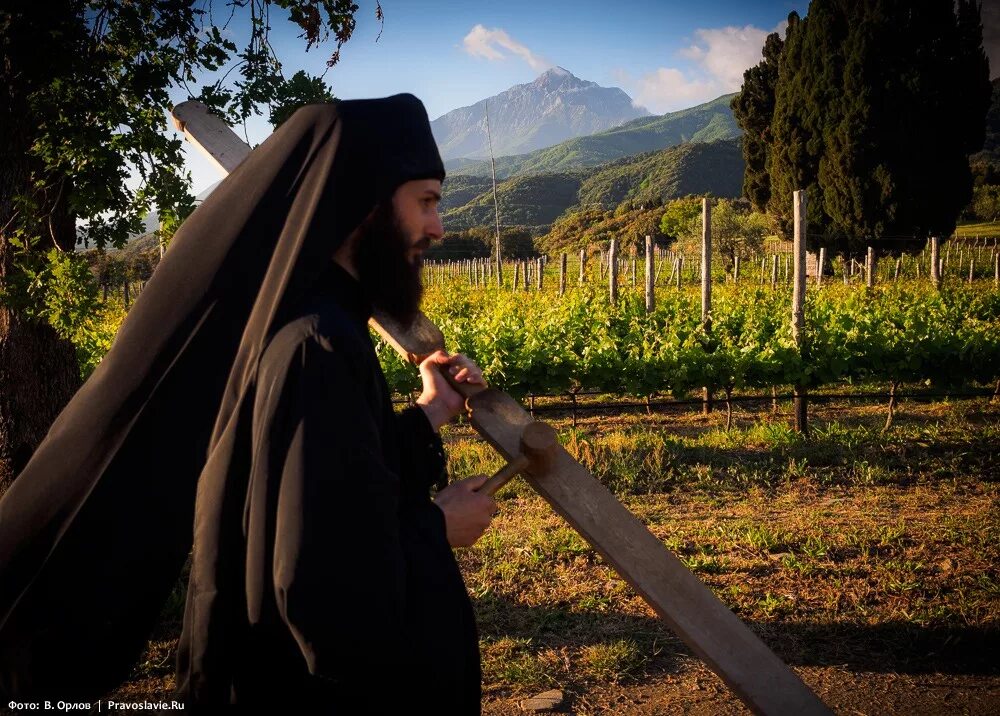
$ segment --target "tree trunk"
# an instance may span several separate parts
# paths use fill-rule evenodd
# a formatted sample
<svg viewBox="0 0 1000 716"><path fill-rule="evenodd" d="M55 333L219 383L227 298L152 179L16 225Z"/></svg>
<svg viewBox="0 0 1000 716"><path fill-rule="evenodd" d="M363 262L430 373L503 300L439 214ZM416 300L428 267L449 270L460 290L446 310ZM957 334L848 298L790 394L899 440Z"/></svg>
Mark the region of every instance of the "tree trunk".
<svg viewBox="0 0 1000 716"><path fill-rule="evenodd" d="M5 490L9 483L24 467L56 417L80 385L80 375L73 344L59 338L50 326L26 320L12 311L0 307L0 493Z"/></svg>
<svg viewBox="0 0 1000 716"><path fill-rule="evenodd" d="M893 424L894 420L896 402L897 404L896 395L899 382L893 381L890 387L890 399L888 407L887 419L882 432L888 431Z"/></svg>
<svg viewBox="0 0 1000 716"><path fill-rule="evenodd" d="M59 337L49 325L28 319L19 308L0 304L0 494L21 470L47 432L52 422L81 383L73 344ZM0 123L5 129L0 135L0 286L6 286L13 269L13 255L9 240L15 227L23 227L43 237L35 251L46 251L54 245L63 250L73 250L76 238L75 219L68 211L69 178L51 183L51 194L35 197L42 209L34 227L15 214L15 197L29 192L32 167L28 154L32 141L30 124L24 120L31 115L27 99L32 87L25 85L30 75L22 70L28 63L39 63L38 45L48 34L52 19L43 13L30 13L5 31L6 42L0 53L0 86L3 96L0 106Z"/></svg>
<svg viewBox="0 0 1000 716"><path fill-rule="evenodd" d="M4 491L11 480L21 471L59 413L82 383L73 343L59 337L47 323L30 319L18 310L7 306L0 306L0 492ZM0 212L0 226L5 225L10 216L9 195L17 189L12 185L15 178L11 165L0 163L0 193L4 198ZM65 215L65 203L55 211L64 214L53 226L61 248L75 241L75 230L73 218ZM12 268L12 257L7 233L0 230L0 285L5 285Z"/></svg>

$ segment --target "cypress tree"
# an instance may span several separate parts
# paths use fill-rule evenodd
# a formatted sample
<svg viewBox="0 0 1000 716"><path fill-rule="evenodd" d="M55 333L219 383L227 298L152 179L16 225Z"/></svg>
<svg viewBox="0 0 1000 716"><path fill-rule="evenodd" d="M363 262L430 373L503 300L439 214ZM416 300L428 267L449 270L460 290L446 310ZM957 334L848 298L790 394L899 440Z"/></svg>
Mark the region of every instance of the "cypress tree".
<svg viewBox="0 0 1000 716"><path fill-rule="evenodd" d="M790 237L792 230L793 191L807 189L807 220L809 234L822 233L829 223L817 182L819 162L824 150L824 131L827 124L834 119L831 114L839 110L838 100L842 85L843 65L843 45L847 30L846 18L840 3L833 0L813 0L806 18L789 26L776 89L771 151L768 156L768 169L771 185L771 195L767 209L776 219L780 231Z"/></svg>
<svg viewBox="0 0 1000 716"><path fill-rule="evenodd" d="M954 230L956 218L971 199L972 179L967 156L982 146L990 89L977 7L969 1L929 0L914 8L901 0L880 0L868 3L852 23L846 45L847 59L839 122L829 128L830 143L820 164L819 181L831 220L849 238L848 249L859 250L866 242L890 250L920 247L929 235L948 235ZM916 237L910 245L900 237Z"/></svg>
<svg viewBox="0 0 1000 716"><path fill-rule="evenodd" d="M825 245L855 254L868 245L894 250L908 247L899 237L916 237L915 248L928 236L950 234L961 211L971 198L972 179L967 156L983 145L985 115L990 101L989 66L983 51L980 12L975 0L929 0L916 6L904 0L870 0L862 4L845 0L812 0L808 14L787 39L779 69L768 167L771 189L769 208L786 230L790 229L791 193L800 187L809 190L809 234L822 235Z"/></svg>
<svg viewBox="0 0 1000 716"><path fill-rule="evenodd" d="M981 14L981 5L971 0L958 0L956 8L958 37L957 72L962 85L959 92L967 113L960 113L966 124L962 132L967 142L963 150L969 154L977 152L985 145L986 135L991 123L995 126L998 121L996 116L991 118L991 109L997 101L995 96L999 88L990 79L990 64L983 45L983 28ZM979 121L980 116L986 117L986 121Z"/></svg>
<svg viewBox="0 0 1000 716"><path fill-rule="evenodd" d="M764 211L770 197L770 184L767 169L767 156L771 141L771 124L773 118L779 63L784 43L778 33L771 33L765 40L762 62L744 71L744 80L740 93L735 96L730 105L737 123L743 132L742 149L745 165L743 193L750 201L755 211ZM798 15L793 12L789 17L789 26L798 21Z"/></svg>

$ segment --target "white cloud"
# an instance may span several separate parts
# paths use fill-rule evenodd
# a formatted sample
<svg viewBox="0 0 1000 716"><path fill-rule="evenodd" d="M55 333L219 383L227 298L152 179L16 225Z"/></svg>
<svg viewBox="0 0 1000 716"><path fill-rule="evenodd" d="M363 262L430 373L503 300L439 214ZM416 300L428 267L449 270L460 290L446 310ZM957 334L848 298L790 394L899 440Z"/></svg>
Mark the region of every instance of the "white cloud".
<svg viewBox="0 0 1000 716"><path fill-rule="evenodd" d="M623 71L618 72L618 80L631 94L635 104L661 113L680 109L711 100L718 96L740 90L745 70L761 61L764 41L769 31L748 25L743 27L728 26L723 28L699 29L695 31L696 42L678 52L681 57L690 61L691 65L687 70L670 67L661 67L636 79ZM786 24L783 20L773 31L783 33Z"/></svg>
<svg viewBox="0 0 1000 716"><path fill-rule="evenodd" d="M484 57L489 60L502 60L507 58L509 53L517 56L524 60L531 68L537 71L545 70L552 64L509 36L507 32L499 28L488 29L480 24L476 24L463 40L463 49L472 56Z"/></svg>

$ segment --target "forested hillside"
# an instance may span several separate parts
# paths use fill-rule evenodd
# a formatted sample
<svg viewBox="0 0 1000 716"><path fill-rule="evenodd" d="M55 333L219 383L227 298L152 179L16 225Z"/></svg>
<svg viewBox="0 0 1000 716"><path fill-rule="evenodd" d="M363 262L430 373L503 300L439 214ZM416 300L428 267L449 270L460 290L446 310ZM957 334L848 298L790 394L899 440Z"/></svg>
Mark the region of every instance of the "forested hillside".
<svg viewBox="0 0 1000 716"><path fill-rule="evenodd" d="M740 133L729 106L733 95L725 95L707 103L684 110L659 116L635 119L611 130L569 140L548 148L513 156L497 157L495 164L498 178L527 173L547 173L594 166L625 157L666 148L688 142L709 142L738 137ZM490 173L490 160L476 161L462 159L445 163L449 174L472 174L489 177Z"/></svg>

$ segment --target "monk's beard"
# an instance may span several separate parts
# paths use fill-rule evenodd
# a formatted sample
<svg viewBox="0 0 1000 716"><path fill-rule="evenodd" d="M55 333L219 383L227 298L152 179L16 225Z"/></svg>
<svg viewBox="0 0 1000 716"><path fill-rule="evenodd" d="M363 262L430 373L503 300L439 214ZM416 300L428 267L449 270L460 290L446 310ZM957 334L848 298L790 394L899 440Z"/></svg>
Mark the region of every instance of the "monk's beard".
<svg viewBox="0 0 1000 716"><path fill-rule="evenodd" d="M423 292L421 276L422 259L411 264L406 256L411 248L410 241L401 229L390 204L383 204L378 207L365 223L355 249L354 259L362 286L375 309L383 312L406 328L411 326L418 312Z"/></svg>

